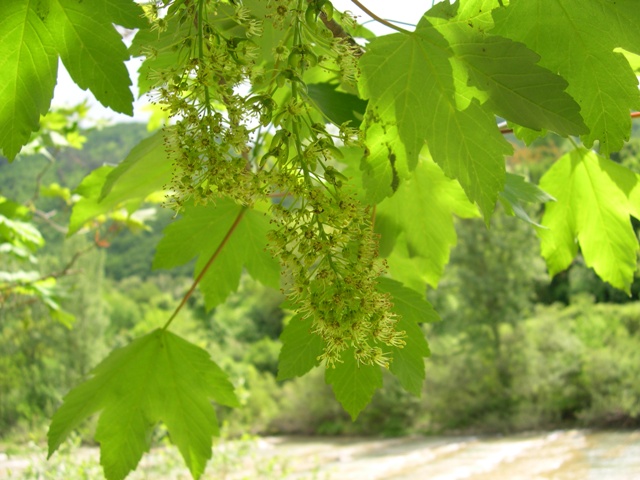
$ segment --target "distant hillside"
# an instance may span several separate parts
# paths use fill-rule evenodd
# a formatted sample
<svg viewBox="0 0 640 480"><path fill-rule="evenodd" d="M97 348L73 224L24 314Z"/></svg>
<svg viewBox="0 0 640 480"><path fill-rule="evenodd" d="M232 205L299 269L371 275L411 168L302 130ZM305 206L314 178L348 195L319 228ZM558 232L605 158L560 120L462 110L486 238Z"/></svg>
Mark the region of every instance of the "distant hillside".
<svg viewBox="0 0 640 480"><path fill-rule="evenodd" d="M55 182L72 189L76 187L87 173L104 164L117 164L125 158L128 153L135 145L149 134L144 124L130 123L115 125L96 130L86 132L87 142L82 150L69 149L55 154L56 162L55 168L49 168L43 177L42 184L49 184ZM22 202L30 198L33 194L35 176L44 169L48 162L45 158L39 155L33 156L20 156L10 166L5 158L0 157L0 194L17 201Z"/></svg>
<svg viewBox="0 0 640 480"><path fill-rule="evenodd" d="M125 158L133 147L150 134L144 124L126 123L86 132L87 140L82 150L71 149L55 154L56 163L45 171L41 181L41 185L48 185L54 182L73 190L89 172L105 164L117 164ZM105 272L108 277L119 279L132 275L136 275L144 278L151 274L151 264L155 246L159 240L163 229L170 221L174 213L159 208L156 218L148 224L153 230L138 233L122 232L112 242L108 249L105 264ZM42 155L18 157L12 164L0 156L0 195L19 202L25 202L33 197L35 188L37 175L44 170L48 162ZM58 199L39 198L38 207L45 211L56 210L55 221L62 224L66 223L69 213ZM47 249L55 250L63 238L59 233L49 230L45 224L41 226L48 241ZM183 268L173 274L188 274L190 270Z"/></svg>

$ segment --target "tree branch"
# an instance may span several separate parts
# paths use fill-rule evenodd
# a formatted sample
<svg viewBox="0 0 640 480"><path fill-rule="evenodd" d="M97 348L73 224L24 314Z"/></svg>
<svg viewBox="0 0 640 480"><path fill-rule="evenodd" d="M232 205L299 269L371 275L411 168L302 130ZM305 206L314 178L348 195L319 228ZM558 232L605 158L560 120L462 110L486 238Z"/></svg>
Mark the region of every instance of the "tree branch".
<svg viewBox="0 0 640 480"><path fill-rule="evenodd" d="M358 0L350 0L368 15L375 20L380 23L392 29L405 34L410 34L411 32L396 25L395 25L380 17L371 11Z"/></svg>
<svg viewBox="0 0 640 480"><path fill-rule="evenodd" d="M512 128L508 128L504 127L506 128L500 128L500 132L503 134L508 134L513 133L513 129ZM633 112L629 115L632 119L636 118L640 118L640 112Z"/></svg>

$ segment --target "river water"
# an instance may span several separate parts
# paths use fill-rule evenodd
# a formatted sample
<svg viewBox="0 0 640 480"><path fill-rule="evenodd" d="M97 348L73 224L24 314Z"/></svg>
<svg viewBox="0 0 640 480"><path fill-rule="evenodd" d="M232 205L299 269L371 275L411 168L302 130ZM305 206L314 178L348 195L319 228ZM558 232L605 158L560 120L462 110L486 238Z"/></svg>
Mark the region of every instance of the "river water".
<svg viewBox="0 0 640 480"><path fill-rule="evenodd" d="M202 478L214 480L264 479L321 480L570 480L640 480L640 431L605 431L568 430L498 437L421 437L415 436L396 439L268 437L248 442L226 442L215 447L214 456ZM0 452L0 479L68 478L101 478L97 447L76 447L60 459L46 462L44 451L13 456ZM138 470L127 479L174 479L179 480L191 478L175 448L160 448L145 456ZM69 476L69 471L76 471L77 475Z"/></svg>
<svg viewBox="0 0 640 480"><path fill-rule="evenodd" d="M379 440L334 440L268 439L260 446L265 456L276 454L283 458L289 458L290 478L326 478L334 480L367 480L371 479L400 480L418 479L423 480L534 480L550 479L559 480L629 480L640 479L640 431L614 432L594 432L573 430L495 438L467 437L415 437Z"/></svg>

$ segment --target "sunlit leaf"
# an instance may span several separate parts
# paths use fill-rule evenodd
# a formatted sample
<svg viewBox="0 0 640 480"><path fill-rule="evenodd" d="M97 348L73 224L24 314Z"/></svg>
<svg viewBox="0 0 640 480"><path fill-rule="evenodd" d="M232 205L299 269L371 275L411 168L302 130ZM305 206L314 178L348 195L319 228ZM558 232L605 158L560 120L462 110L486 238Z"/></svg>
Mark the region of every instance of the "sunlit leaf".
<svg viewBox="0 0 640 480"><path fill-rule="evenodd" d="M637 216L640 209L639 199L633 196L638 181L635 175L621 166L586 149L578 149L562 157L541 179L540 187L558 200L547 204L542 223L548 230L538 230L541 241L541 251L552 275L568 268L580 248L586 264L594 269L600 277L617 288L629 292L636 268L638 241L630 220L630 215Z"/></svg>
<svg viewBox="0 0 640 480"><path fill-rule="evenodd" d="M399 253L395 247L399 235L404 234L399 241L406 242L407 257L422 260L419 271L430 285L436 286L445 266L449 259L450 250L456 243L456 235L453 214L466 218L478 215L476 207L470 203L457 182L446 177L438 166L425 157L418 165L411 179L402 182L395 195L381 203L377 208L376 217L376 231L381 234L381 255L389 258L391 274L394 278L403 282L407 280L406 275L412 275L418 266L408 262L397 261L392 256Z"/></svg>
<svg viewBox="0 0 640 480"><path fill-rule="evenodd" d="M2 15L0 15L0 69L2 76L0 83L0 146L5 156L12 160L28 141L32 132L39 129L39 116L45 114L49 108L56 80L58 57L53 40L44 22L47 13L43 2L37 1L7 0L2 3Z"/></svg>
<svg viewBox="0 0 640 480"><path fill-rule="evenodd" d="M100 416L95 436L101 447L101 462L107 480L121 480L137 466L144 452L149 451L151 434L155 425L160 422L165 423L173 444L177 446L194 478L201 476L212 453L212 437L218 434L218 422L211 401L230 406L239 406L228 378L204 350L165 330L158 329L122 348L116 349L92 371L90 378L67 394L62 405L54 415L49 430L49 457L53 454L69 434L80 425L83 420L98 412Z"/></svg>

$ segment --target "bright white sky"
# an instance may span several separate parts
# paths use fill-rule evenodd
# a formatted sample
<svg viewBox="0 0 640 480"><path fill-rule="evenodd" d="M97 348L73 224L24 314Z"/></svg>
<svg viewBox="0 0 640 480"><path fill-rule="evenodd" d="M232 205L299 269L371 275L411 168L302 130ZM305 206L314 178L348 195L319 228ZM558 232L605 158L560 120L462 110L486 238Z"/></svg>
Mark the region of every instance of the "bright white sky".
<svg viewBox="0 0 640 480"><path fill-rule="evenodd" d="M53 106L59 106L76 104L86 99L91 108L90 115L92 119L107 119L114 122L139 121L146 122L149 115L141 108L148 103L145 96L135 101L133 118L121 114L117 114L110 110L105 108L95 100L90 92L81 90L70 78L64 67L60 64L57 86L54 93ZM432 0L360 0L363 5L380 17L387 19L413 24L417 22L423 13L427 11L432 5ZM388 28L373 21L353 3L349 0L333 0L334 7L341 11L349 10L357 16L360 23L366 23L367 27L379 35L391 32ZM141 62L141 59L133 59L127 63L133 80L132 92L137 99L137 70Z"/></svg>

